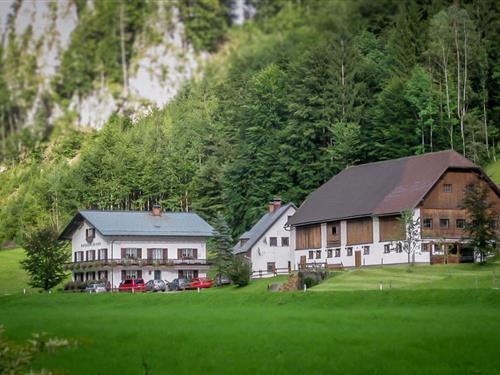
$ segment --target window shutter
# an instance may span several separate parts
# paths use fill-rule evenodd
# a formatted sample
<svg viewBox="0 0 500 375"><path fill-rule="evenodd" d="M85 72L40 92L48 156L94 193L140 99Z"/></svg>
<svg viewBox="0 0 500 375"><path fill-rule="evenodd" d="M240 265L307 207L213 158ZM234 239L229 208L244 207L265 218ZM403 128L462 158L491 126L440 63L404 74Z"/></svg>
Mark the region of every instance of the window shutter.
<svg viewBox="0 0 500 375"><path fill-rule="evenodd" d="M122 281L126 279L126 272L127 271L123 270L121 272L121 277Z"/></svg>
<svg viewBox="0 0 500 375"><path fill-rule="evenodd" d="M147 251L147 258L148 260L152 260L153 258L153 249L148 248Z"/></svg>
<svg viewBox="0 0 500 375"><path fill-rule="evenodd" d="M168 259L168 249L164 248L163 251L163 259L166 260Z"/></svg>
<svg viewBox="0 0 500 375"><path fill-rule="evenodd" d="M142 270L138 270L137 272L137 276L138 278L142 278Z"/></svg>
<svg viewBox="0 0 500 375"><path fill-rule="evenodd" d="M194 259L198 259L198 249L193 249L193 257Z"/></svg>
<svg viewBox="0 0 500 375"><path fill-rule="evenodd" d="M184 276L184 272L183 270L179 270L178 273L178 278L183 278Z"/></svg>
<svg viewBox="0 0 500 375"><path fill-rule="evenodd" d="M125 258L126 254L126 250L125 248L121 248L121 258Z"/></svg>
<svg viewBox="0 0 500 375"><path fill-rule="evenodd" d="M88 261L89 259L88 260L89 256L89 252L87 250L85 253L85 260Z"/></svg>
<svg viewBox="0 0 500 375"><path fill-rule="evenodd" d="M198 277L198 270L194 270L193 273L193 277L196 278Z"/></svg>
<svg viewBox="0 0 500 375"><path fill-rule="evenodd" d="M181 249L178 249L177 252L177 258L179 259L183 258L181 256Z"/></svg>
<svg viewBox="0 0 500 375"><path fill-rule="evenodd" d="M137 248L137 258L141 259L142 257L142 250L141 248Z"/></svg>
<svg viewBox="0 0 500 375"><path fill-rule="evenodd" d="M104 249L104 252L105 258L103 259L107 260L108 258L108 249Z"/></svg>
<svg viewBox="0 0 500 375"><path fill-rule="evenodd" d="M77 252L75 252L74 255L74 262L77 262Z"/></svg>

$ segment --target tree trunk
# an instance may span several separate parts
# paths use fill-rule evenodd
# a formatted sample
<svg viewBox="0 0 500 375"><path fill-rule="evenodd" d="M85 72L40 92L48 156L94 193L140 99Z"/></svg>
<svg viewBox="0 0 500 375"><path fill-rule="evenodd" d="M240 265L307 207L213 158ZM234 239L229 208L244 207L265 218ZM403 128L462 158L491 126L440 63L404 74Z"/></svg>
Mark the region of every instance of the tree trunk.
<svg viewBox="0 0 500 375"><path fill-rule="evenodd" d="M125 41L124 18L124 1L122 0L120 7L120 36L121 58L122 65L123 83L123 95L125 98L128 97L128 80L127 65L126 58Z"/></svg>

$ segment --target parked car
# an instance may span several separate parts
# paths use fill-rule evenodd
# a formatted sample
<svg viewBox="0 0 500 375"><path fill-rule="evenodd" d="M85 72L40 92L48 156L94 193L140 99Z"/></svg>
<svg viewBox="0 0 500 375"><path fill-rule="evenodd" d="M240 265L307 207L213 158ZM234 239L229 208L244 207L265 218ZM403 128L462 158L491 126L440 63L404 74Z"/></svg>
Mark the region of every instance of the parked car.
<svg viewBox="0 0 500 375"><path fill-rule="evenodd" d="M228 277L218 274L217 276L216 274L214 281L216 286L220 286L227 285L231 284L232 282Z"/></svg>
<svg viewBox="0 0 500 375"><path fill-rule="evenodd" d="M213 281L211 279L205 278L192 278L186 287L186 289L190 289L207 288L211 288L212 286Z"/></svg>
<svg viewBox="0 0 500 375"><path fill-rule="evenodd" d="M163 292L167 290L167 284L162 280L149 280L145 285L146 290L156 292L161 291Z"/></svg>
<svg viewBox="0 0 500 375"><path fill-rule="evenodd" d="M169 290L174 291L184 290L185 289L189 282L186 278L177 278L170 282L169 285Z"/></svg>
<svg viewBox="0 0 500 375"><path fill-rule="evenodd" d="M105 284L103 283L91 283L93 284L89 284L85 289L85 292L92 293L98 293L107 292L107 289Z"/></svg>
<svg viewBox="0 0 500 375"><path fill-rule="evenodd" d="M143 279L141 278L137 278L139 279L127 279L121 282L119 286L119 291L122 292L144 292L145 290L145 284Z"/></svg>

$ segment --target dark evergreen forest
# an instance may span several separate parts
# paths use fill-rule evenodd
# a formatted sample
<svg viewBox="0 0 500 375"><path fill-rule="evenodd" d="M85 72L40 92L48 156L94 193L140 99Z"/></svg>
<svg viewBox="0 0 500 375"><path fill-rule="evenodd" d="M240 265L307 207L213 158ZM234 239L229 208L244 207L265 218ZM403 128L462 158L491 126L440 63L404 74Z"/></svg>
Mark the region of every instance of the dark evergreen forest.
<svg viewBox="0 0 500 375"><path fill-rule="evenodd" d="M115 114L100 132L81 131L64 123L51 127L50 131L21 133L7 126L15 103L0 80L0 114L4 120L2 163L8 168L0 174L0 242L21 239L24 231L42 223L52 222L61 228L77 208L148 210L153 203L161 203L165 209L175 211L195 210L210 221L220 212L224 214L235 236L251 226L265 210L267 201L275 196L300 204L311 191L349 165L454 148L482 166L495 160L499 135L500 111L500 21L497 1L394 0L302 1L256 1L257 13L253 20L238 28L227 26L223 1L215 2L216 8L207 8L195 19L187 18L187 33L196 47L213 53L201 78L190 81L174 101L145 118L133 122L131 113ZM92 66L80 68L70 61L85 43L99 43L107 34L105 24L93 21L101 33L76 34L72 52L63 59L62 73L54 83L55 100L63 100L76 90L85 90L94 75ZM144 11L137 11L137 19L132 17L127 25L132 29L145 27ZM120 83L119 65L109 65L110 73ZM115 50L95 48L99 51L109 53Z"/></svg>

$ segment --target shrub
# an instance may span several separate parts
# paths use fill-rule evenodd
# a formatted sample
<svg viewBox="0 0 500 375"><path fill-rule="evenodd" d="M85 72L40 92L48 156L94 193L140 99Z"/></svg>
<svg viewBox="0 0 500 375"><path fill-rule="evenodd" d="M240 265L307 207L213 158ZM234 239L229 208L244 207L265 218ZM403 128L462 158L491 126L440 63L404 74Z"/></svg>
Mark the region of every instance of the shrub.
<svg viewBox="0 0 500 375"><path fill-rule="evenodd" d="M304 280L304 284L306 285L308 289L316 285L318 285L318 281L315 278L311 277L306 277Z"/></svg>
<svg viewBox="0 0 500 375"><path fill-rule="evenodd" d="M250 263L244 259L240 257L234 257L233 261L228 270L228 277L232 282L240 287L248 285L249 283L252 271L251 268Z"/></svg>

